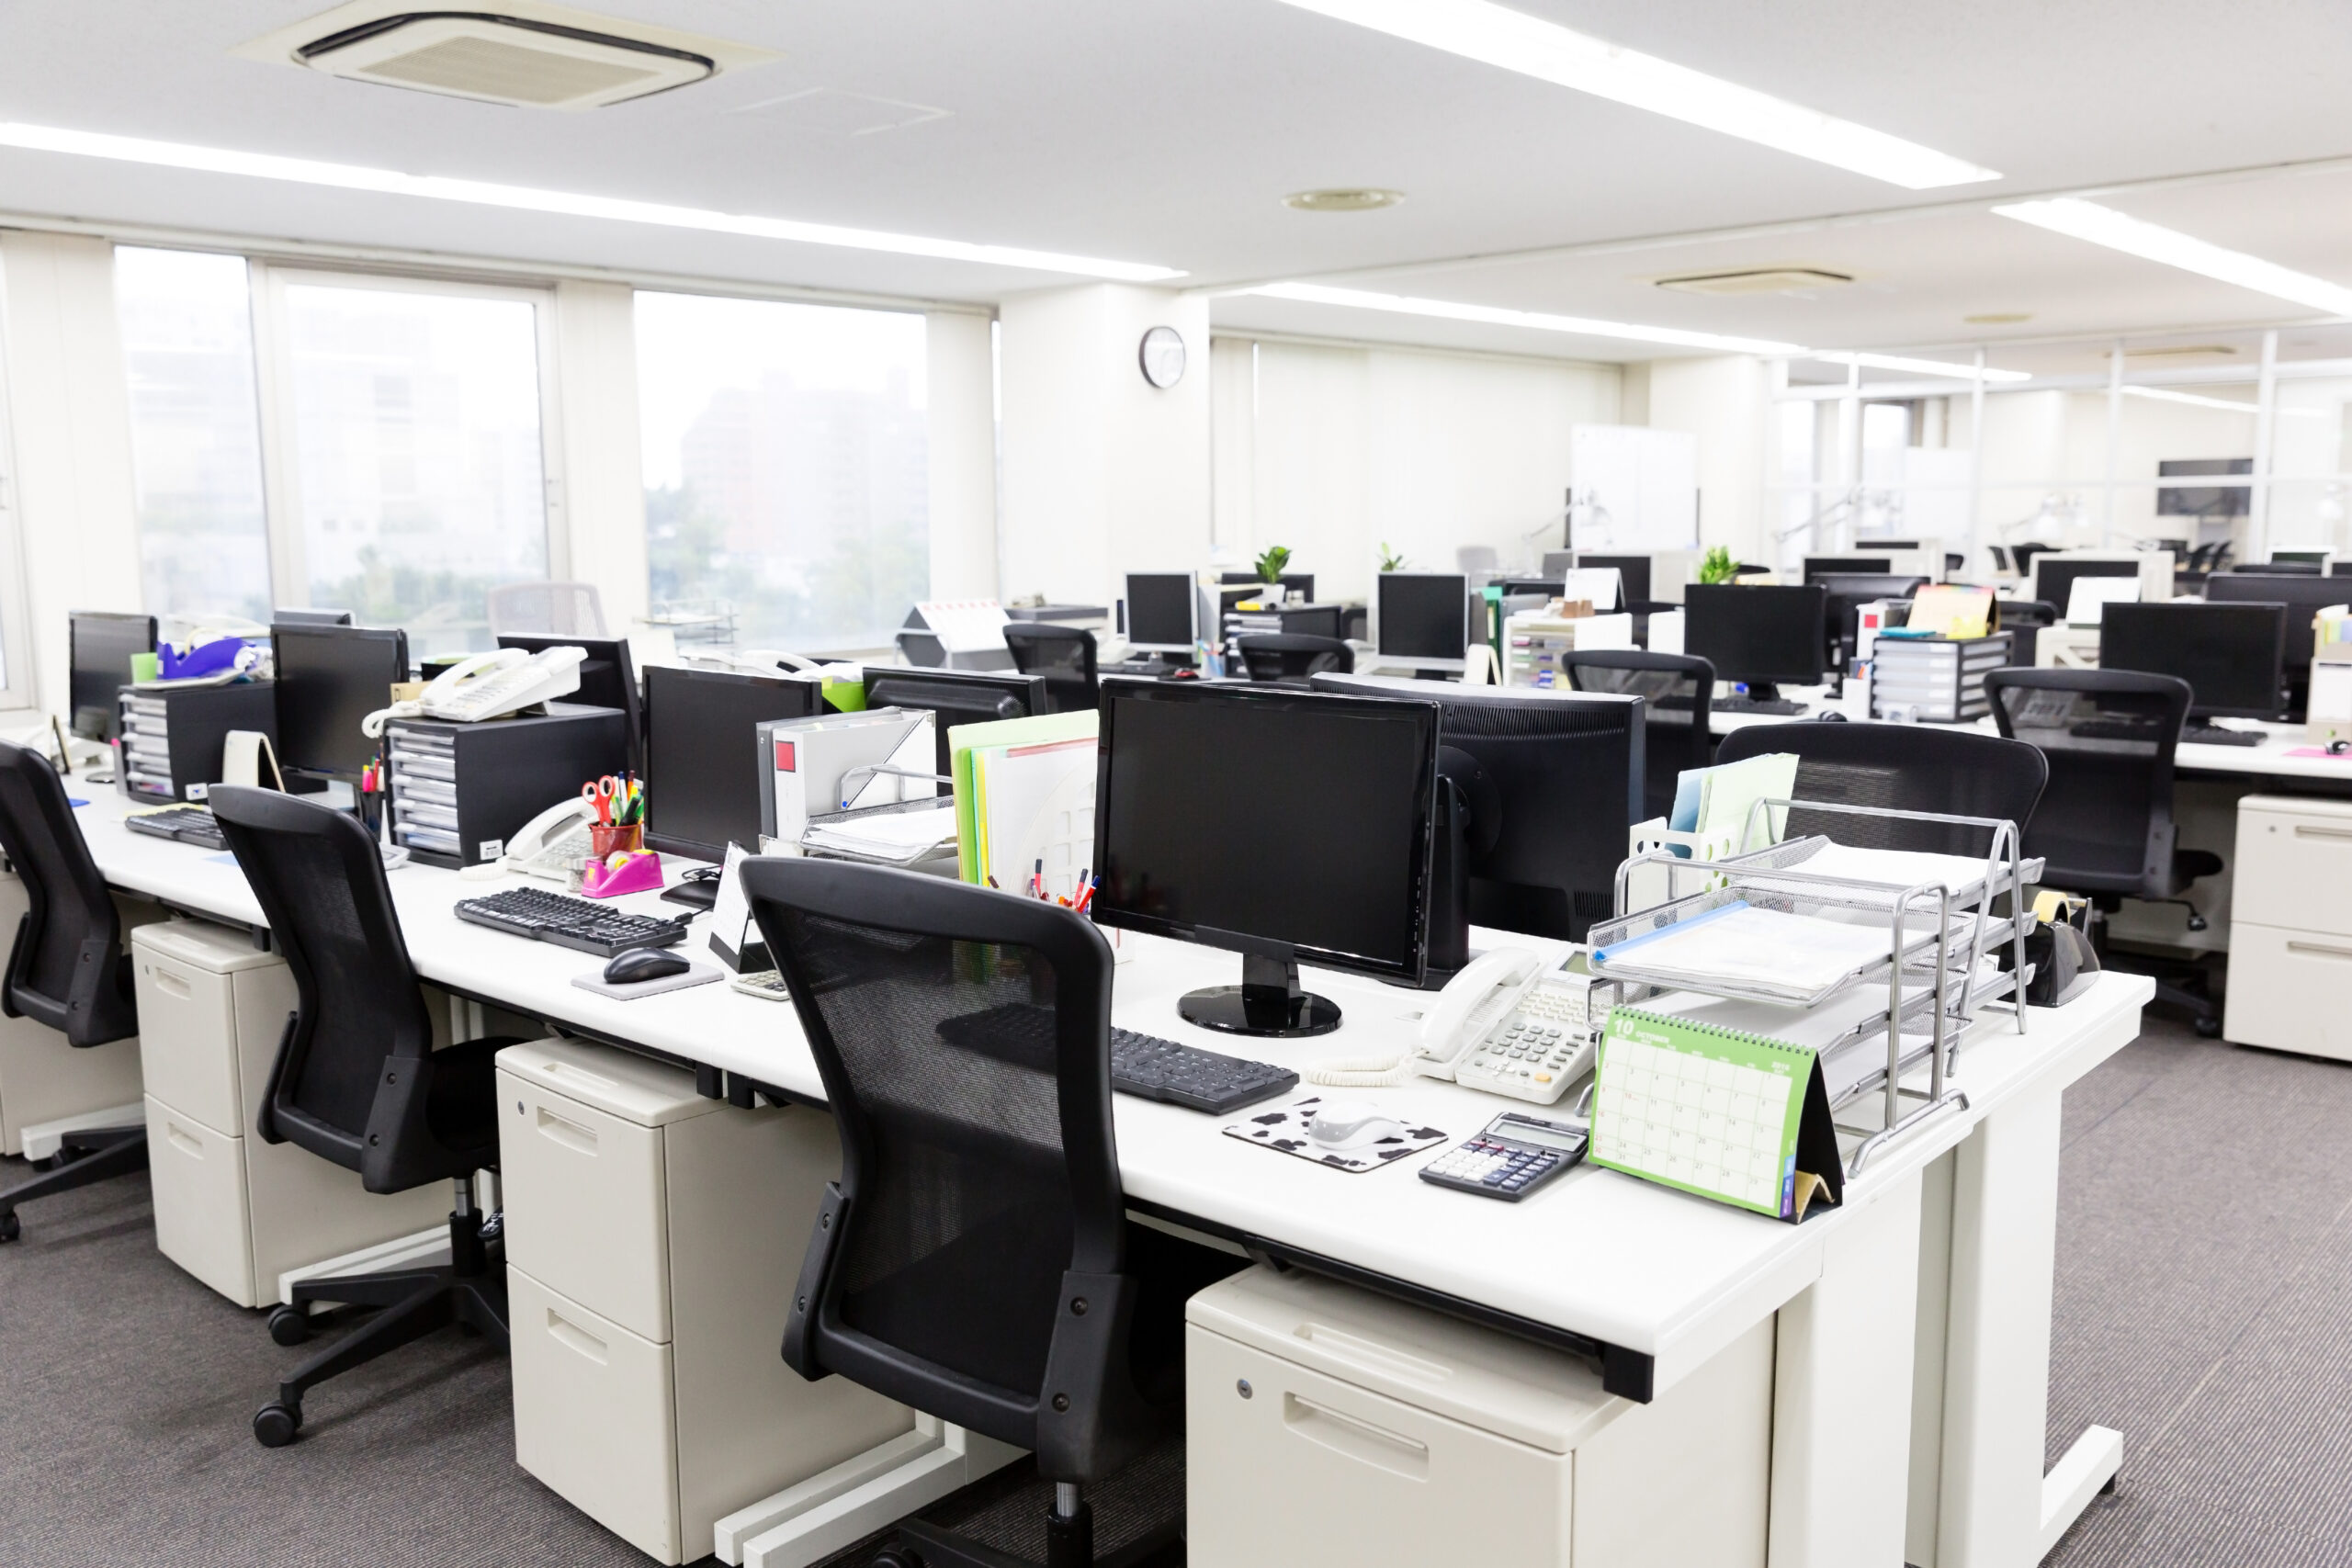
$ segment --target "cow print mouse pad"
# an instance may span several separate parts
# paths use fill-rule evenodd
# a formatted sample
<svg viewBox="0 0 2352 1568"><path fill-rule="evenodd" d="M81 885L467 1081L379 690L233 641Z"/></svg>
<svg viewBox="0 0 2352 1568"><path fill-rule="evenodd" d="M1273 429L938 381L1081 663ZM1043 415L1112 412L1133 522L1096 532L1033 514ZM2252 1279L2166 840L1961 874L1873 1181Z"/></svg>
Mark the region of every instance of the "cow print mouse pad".
<svg viewBox="0 0 2352 1568"><path fill-rule="evenodd" d="M1252 1112L1221 1129L1226 1135L1295 1156L1324 1167L1352 1173L1374 1169L1430 1148L1445 1141L1448 1134L1439 1130L1406 1122L1404 1134L1342 1151L1321 1149L1311 1144L1307 1126L1324 1098L1318 1094L1303 1098L1278 1108Z"/></svg>

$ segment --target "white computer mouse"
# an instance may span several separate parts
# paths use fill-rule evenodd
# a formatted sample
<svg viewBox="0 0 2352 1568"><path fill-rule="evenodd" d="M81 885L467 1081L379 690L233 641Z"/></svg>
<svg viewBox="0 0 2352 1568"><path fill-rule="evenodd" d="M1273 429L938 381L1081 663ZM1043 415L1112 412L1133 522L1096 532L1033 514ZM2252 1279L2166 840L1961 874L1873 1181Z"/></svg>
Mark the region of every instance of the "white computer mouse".
<svg viewBox="0 0 2352 1568"><path fill-rule="evenodd" d="M1317 1148L1338 1152L1355 1150L1391 1137L1401 1136L1405 1130L1402 1123L1383 1113L1377 1107L1363 1101L1332 1100L1317 1107L1307 1128L1310 1143Z"/></svg>

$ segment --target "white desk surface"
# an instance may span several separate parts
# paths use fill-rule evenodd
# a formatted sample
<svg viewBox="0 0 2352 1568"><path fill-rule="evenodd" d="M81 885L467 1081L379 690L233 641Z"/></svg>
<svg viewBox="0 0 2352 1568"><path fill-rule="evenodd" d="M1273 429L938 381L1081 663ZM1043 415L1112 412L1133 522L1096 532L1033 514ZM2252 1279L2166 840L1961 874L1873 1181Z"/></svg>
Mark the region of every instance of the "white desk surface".
<svg viewBox="0 0 2352 1568"><path fill-rule="evenodd" d="M1877 1195L1959 1142L1984 1115L2015 1097L2068 1085L2136 1036L2150 981L2112 973L2064 1011L2034 1011L2030 1035L1992 1021L1964 1052L1955 1082L1969 1090L1971 1105L1889 1146L1849 1189L1846 1207L1792 1226L1592 1168L1580 1168L1515 1205L1439 1189L1399 1168L1348 1175L1220 1135L1226 1120L1121 1095L1114 1099L1121 1168L1129 1196L1226 1230L1254 1235L1657 1357L1656 1385L1661 1391L1818 1277L1828 1241ZM416 864L390 874L413 961L426 980L607 1039L713 1066L817 1100L822 1089L792 1007L735 993L722 982L627 1002L606 998L570 984L602 962L575 951L513 937L456 919L451 903L524 880L472 880ZM1347 1019L1335 1033L1302 1042L1239 1041L1194 1029L1177 1017L1174 998L1197 985L1232 982L1239 964L1233 954L1128 935L1138 951L1116 971L1114 1019L1123 1027L1300 1068L1330 1058L1403 1049L1428 996L1354 976L1309 970L1310 985L1341 1003ZM226 855L127 831L119 795L70 780L89 803L74 812L109 883L224 921L260 924L260 912L239 870ZM1391 1089L1330 1091L1374 1100L1460 1140L1518 1102L1420 1078ZM677 912L647 893L617 902L650 914ZM699 919L685 949L707 957Z"/></svg>

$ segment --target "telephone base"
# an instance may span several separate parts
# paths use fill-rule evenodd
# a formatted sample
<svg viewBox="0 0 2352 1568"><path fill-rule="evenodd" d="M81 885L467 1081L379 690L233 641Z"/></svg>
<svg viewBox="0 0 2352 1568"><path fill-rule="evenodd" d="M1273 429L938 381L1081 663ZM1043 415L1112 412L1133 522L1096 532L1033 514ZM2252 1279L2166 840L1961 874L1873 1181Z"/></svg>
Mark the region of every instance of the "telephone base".
<svg viewBox="0 0 2352 1568"><path fill-rule="evenodd" d="M1269 987L1221 986L1190 991L1178 999L1178 1011L1188 1022L1214 1031L1262 1037L1293 1038L1317 1035L1336 1031L1341 1021L1341 1009L1329 998L1310 992L1287 992Z"/></svg>

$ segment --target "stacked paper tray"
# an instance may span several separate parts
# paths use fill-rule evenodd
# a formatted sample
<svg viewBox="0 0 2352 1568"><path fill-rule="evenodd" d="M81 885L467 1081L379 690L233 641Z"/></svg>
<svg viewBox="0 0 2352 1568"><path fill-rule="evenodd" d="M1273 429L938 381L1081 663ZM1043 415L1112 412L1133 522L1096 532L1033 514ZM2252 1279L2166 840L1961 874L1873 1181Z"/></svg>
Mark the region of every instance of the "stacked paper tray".
<svg viewBox="0 0 2352 1568"><path fill-rule="evenodd" d="M1954 909L1978 905L2012 890L2010 866L1998 859L1860 848L1837 844L1818 834L1714 863L1714 868L1731 887L1781 894L1794 899L1839 908L1890 913L1902 894L1919 886L1939 886L1949 890ZM2028 886L2039 883L2046 863L2038 857L2020 861L2017 879ZM1914 908L1929 909L1928 905L1915 901Z"/></svg>
<svg viewBox="0 0 2352 1568"><path fill-rule="evenodd" d="M1795 1008L1815 1007L1849 987L1888 981L1895 957L1891 922L1886 917L1814 915L1768 908L1736 888L1720 888L1591 928L1592 971L1601 977ZM1930 909L1905 925L1902 955L1906 968L1931 971L1941 924ZM1976 948L1978 915L1954 914L1948 953L1962 955Z"/></svg>

